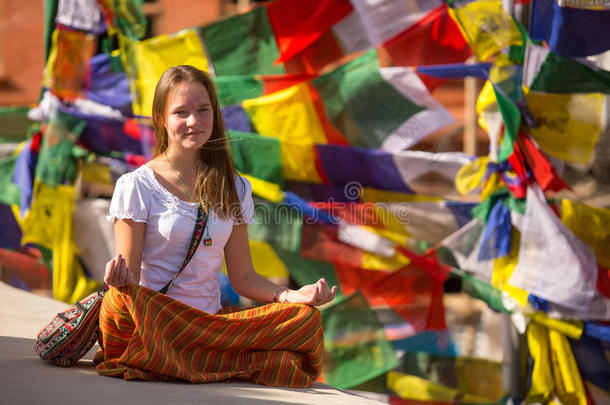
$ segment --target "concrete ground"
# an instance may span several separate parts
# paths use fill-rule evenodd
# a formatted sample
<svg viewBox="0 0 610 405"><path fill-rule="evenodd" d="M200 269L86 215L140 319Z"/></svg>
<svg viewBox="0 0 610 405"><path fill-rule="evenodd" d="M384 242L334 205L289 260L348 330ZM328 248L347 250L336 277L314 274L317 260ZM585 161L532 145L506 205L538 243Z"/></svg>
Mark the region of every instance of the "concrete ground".
<svg viewBox="0 0 610 405"><path fill-rule="evenodd" d="M271 388L248 383L223 383L201 384L157 382L125 381L121 379L98 376L92 362L94 349L73 367L61 368L42 361L33 350L34 338L39 331L54 315L67 307L65 303L32 294L0 282L0 404L32 404L37 403L62 404L67 403L95 405L122 404L200 404L204 403L223 404L331 404L370 405L384 403L317 383L310 389Z"/></svg>

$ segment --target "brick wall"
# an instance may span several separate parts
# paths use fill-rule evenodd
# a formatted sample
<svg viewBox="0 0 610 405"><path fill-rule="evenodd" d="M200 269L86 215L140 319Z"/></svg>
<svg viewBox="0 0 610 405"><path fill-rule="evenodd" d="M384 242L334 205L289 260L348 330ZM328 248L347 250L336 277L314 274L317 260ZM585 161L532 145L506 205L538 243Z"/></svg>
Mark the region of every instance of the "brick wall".
<svg viewBox="0 0 610 405"><path fill-rule="evenodd" d="M40 0L0 0L0 106L19 106L26 105L36 102L40 92L42 73L44 66L43 34L44 14L44 3Z"/></svg>

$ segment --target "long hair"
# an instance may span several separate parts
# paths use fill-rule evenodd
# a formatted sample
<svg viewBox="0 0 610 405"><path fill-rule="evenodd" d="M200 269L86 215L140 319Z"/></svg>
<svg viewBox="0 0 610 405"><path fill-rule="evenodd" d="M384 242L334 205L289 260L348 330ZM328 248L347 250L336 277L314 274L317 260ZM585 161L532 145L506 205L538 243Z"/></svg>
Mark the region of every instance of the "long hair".
<svg viewBox="0 0 610 405"><path fill-rule="evenodd" d="M204 209L212 208L218 216L224 219L231 218L237 220L243 219L235 182L235 169L229 152L224 121L218 104L217 91L210 75L190 65L181 65L167 69L161 77L156 87L153 100L152 111L153 126L156 139L154 158L166 152L168 145L168 135L165 127L167 103L168 99L178 84L192 82L199 82L206 88L212 105L213 113L213 128L211 136L199 150L196 166L196 176L195 193Z"/></svg>

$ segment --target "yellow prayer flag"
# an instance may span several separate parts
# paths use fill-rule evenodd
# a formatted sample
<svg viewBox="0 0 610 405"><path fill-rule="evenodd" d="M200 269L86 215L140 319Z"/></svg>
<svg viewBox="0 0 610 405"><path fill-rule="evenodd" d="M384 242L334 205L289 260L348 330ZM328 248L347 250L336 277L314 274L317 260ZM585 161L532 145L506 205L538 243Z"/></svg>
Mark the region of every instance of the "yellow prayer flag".
<svg viewBox="0 0 610 405"><path fill-rule="evenodd" d="M553 375L555 379L555 392L561 403L569 405L587 405L587 400L582 380L568 340L565 336L553 329L549 329L548 333L551 350L551 358L553 366Z"/></svg>
<svg viewBox="0 0 610 405"><path fill-rule="evenodd" d="M494 259L491 281L492 286L496 287L507 293L518 302L520 306L525 306L527 303L528 292L517 287L512 286L508 282L518 262L520 241L520 235L518 230L513 226L511 237L511 247L508 255Z"/></svg>
<svg viewBox="0 0 610 405"><path fill-rule="evenodd" d="M257 273L265 277L283 277L288 276L288 272L281 259L277 255L271 246L267 243L253 240L249 240L251 256L254 267Z"/></svg>
<svg viewBox="0 0 610 405"><path fill-rule="evenodd" d="M364 187L361 192L361 201L364 202L423 202L442 201L444 197L436 196L430 196L415 194L411 194Z"/></svg>
<svg viewBox="0 0 610 405"><path fill-rule="evenodd" d="M368 270L392 271L397 270L409 264L410 260L402 254L397 252L391 257L386 257L372 253L362 250L361 267Z"/></svg>
<svg viewBox="0 0 610 405"><path fill-rule="evenodd" d="M499 52L504 48L510 45L518 45L522 43L521 35L517 27L511 17L504 9L500 0L479 0L462 5L457 4L457 6L449 9L450 15L457 23L464 37L480 62L486 60L491 56Z"/></svg>
<svg viewBox="0 0 610 405"><path fill-rule="evenodd" d="M550 94L530 90L525 97L532 116L537 125L528 129L542 149L549 154L560 159L575 163L588 164L591 159L602 128L602 114L604 102L604 95L599 93L573 94Z"/></svg>
<svg viewBox="0 0 610 405"><path fill-rule="evenodd" d="M529 403L535 402L546 403L552 398L555 387L555 383L552 373L550 372L551 368L550 345L547 330L545 327L535 322L531 322L528 326L527 333L528 348L533 361L533 367L531 375L531 382L529 391L525 399Z"/></svg>
<svg viewBox="0 0 610 405"><path fill-rule="evenodd" d="M285 180L294 181L301 181L321 184L322 180L315 165L314 145L311 141L304 139L286 138L280 140L280 149L283 174Z"/></svg>
<svg viewBox="0 0 610 405"><path fill-rule="evenodd" d="M58 97L68 100L74 100L82 95L82 92L87 82L90 71L89 61L95 51L95 35L76 30L57 29L53 32L51 50L45 69L43 82L45 86L52 90Z"/></svg>
<svg viewBox="0 0 610 405"><path fill-rule="evenodd" d="M550 318L543 311L538 311L528 316L534 321L550 329L552 329L575 340L579 340L583 332L584 326L583 322L578 320L572 320L574 321Z"/></svg>
<svg viewBox="0 0 610 405"><path fill-rule="evenodd" d="M387 387L398 394L401 398L409 400L420 401L457 402L458 398L460 403L489 403L491 400L478 396L461 392L455 389L432 382L416 376L404 374L394 371L390 371L387 376Z"/></svg>
<svg viewBox="0 0 610 405"><path fill-rule="evenodd" d="M486 200L493 194L497 191L506 187L500 176L498 172L491 173L482 190L480 198L482 202Z"/></svg>
<svg viewBox="0 0 610 405"><path fill-rule="evenodd" d="M134 96L133 101L133 114L149 117L152 115L152 103L155 89L160 76L170 67L185 64L192 65L204 71L208 71L208 64L201 41L194 29L187 29L172 35L161 35L142 41L135 41L121 35L119 37L125 70L130 81L131 92Z"/></svg>
<svg viewBox="0 0 610 405"><path fill-rule="evenodd" d="M279 186L279 185L256 178L252 176L241 173L239 174L245 178L251 183L252 189L253 194L258 196L264 199L274 203L280 203L283 199L284 195Z"/></svg>
<svg viewBox="0 0 610 405"><path fill-rule="evenodd" d="M610 269L610 210L606 209L591 207L584 204L574 203L568 200L562 200L561 215L562 222L580 239L594 250L598 263L605 268Z"/></svg>
<svg viewBox="0 0 610 405"><path fill-rule="evenodd" d="M307 141L314 143L323 144L327 143L326 137L310 95L307 83L302 83L267 95L243 101L242 105L248 114L254 127L258 133L286 140L293 139Z"/></svg>
<svg viewBox="0 0 610 405"><path fill-rule="evenodd" d="M31 243L38 244L53 251L53 297L68 303L72 303L86 296L100 287L101 283L87 278L82 267L76 257L78 250L74 240L74 226L73 215L75 204L75 192L73 186L58 185L55 189L41 183L35 183L34 188L34 194L31 207L22 222L22 244Z"/></svg>
<svg viewBox="0 0 610 405"><path fill-rule="evenodd" d="M489 159L486 155L478 158L463 166L459 170L456 176L456 188L459 193L463 195L469 194L471 192L481 185L486 172Z"/></svg>

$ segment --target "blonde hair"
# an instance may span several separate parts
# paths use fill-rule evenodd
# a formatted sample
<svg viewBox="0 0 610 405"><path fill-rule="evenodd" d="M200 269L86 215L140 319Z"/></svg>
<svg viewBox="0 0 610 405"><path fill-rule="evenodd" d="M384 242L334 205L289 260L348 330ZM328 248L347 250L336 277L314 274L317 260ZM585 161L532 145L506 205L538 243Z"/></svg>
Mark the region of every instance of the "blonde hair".
<svg viewBox="0 0 610 405"><path fill-rule="evenodd" d="M196 177L195 192L204 209L211 208L223 219L231 218L237 220L243 219L235 182L235 170L232 159L229 153L225 126L221 111L218 104L217 92L211 76L207 73L189 65L181 65L167 69L161 77L156 87L152 107L152 117L156 143L154 158L162 154L168 149L168 135L165 127L167 102L174 89L181 83L197 82L202 84L207 90L213 110L213 129L209 140L199 149L196 167Z"/></svg>

